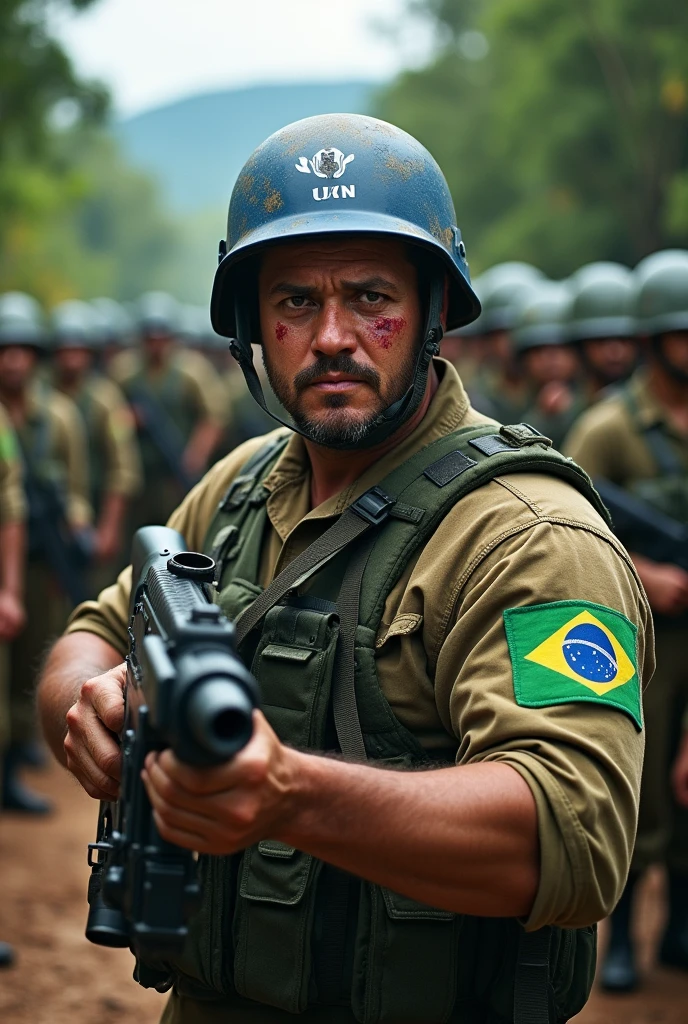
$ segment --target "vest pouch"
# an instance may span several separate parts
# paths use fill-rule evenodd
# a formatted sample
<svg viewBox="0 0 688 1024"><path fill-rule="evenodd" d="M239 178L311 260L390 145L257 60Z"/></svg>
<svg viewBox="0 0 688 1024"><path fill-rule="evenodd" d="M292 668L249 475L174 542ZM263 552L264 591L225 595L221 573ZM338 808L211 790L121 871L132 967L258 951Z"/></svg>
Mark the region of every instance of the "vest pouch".
<svg viewBox="0 0 688 1024"><path fill-rule="evenodd" d="M354 967L352 1006L355 1017L362 1024L375 1024L386 1021L399 1024L442 1024L450 1019L456 1001L458 940L462 919L460 915L434 908L384 888L366 883L362 887Z"/></svg>
<svg viewBox="0 0 688 1024"><path fill-rule="evenodd" d="M235 955L234 976L236 991L244 997L293 1013L303 1012L307 1008L311 970L311 939L317 878L323 864L311 856L279 842L267 840L246 850L240 874L237 907L234 920Z"/></svg>
<svg viewBox="0 0 688 1024"><path fill-rule="evenodd" d="M262 592L262 587L239 578L234 578L215 595L215 600L227 618L231 621L235 621L244 610L251 605Z"/></svg>
<svg viewBox="0 0 688 1024"><path fill-rule="evenodd" d="M252 671L259 684L263 713L279 737L293 747L325 750L325 736L335 654L339 629L339 620L333 605L323 601L309 602L305 599L296 599L292 604L275 606L266 616L263 631L253 660Z"/></svg>

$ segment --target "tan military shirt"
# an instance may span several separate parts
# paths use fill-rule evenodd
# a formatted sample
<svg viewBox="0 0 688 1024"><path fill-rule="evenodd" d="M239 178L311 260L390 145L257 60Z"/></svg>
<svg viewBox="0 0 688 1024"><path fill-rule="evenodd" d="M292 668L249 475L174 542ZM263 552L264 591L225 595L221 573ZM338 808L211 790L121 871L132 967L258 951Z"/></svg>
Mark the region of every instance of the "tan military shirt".
<svg viewBox="0 0 688 1024"><path fill-rule="evenodd" d="M204 415L222 425L228 424L229 416L229 409L221 377L208 358L201 353L192 349L180 348L175 354L174 363L189 377L191 389L197 400L199 407L204 410Z"/></svg>
<svg viewBox="0 0 688 1024"><path fill-rule="evenodd" d="M580 702L533 708L518 705L502 613L511 607L566 600L588 600L622 612L638 628L637 657L640 677L647 681L653 669L650 614L627 557L591 505L568 484L544 475L516 474L499 478L466 496L447 516L388 597L377 641L379 682L396 715L430 748L458 742L458 764L499 760L514 767L530 786L537 806L541 852L541 880L528 928L550 923L568 927L581 926L605 916L615 904L625 881L635 832L644 737L627 715L608 706ZM364 473L358 481L313 510L310 506L310 468L303 439L294 434L265 483L269 493L267 508L271 528L264 545L262 580L265 584L329 526L352 501L427 444L461 426L490 422L471 408L457 374L449 364L440 361L441 384L419 428ZM220 499L244 463L264 441L255 438L214 466L173 515L169 524L182 531L190 548L201 548ZM75 611L68 631L91 630L125 654L130 571L126 570L113 587Z"/></svg>
<svg viewBox="0 0 688 1024"><path fill-rule="evenodd" d="M22 483L22 470L21 459L18 442L10 420L4 407L0 404L0 525L25 521L27 508Z"/></svg>
<svg viewBox="0 0 688 1024"><path fill-rule="evenodd" d="M628 384L637 415L636 423L622 394L617 394L602 400L584 413L573 427L564 442L564 451L583 467L592 478L605 478L620 486L628 486L637 481L657 477L659 470L645 438L638 428L638 423L645 428L659 425L688 472L688 437L678 432L649 388L645 372L640 369Z"/></svg>
<svg viewBox="0 0 688 1024"><path fill-rule="evenodd" d="M139 492L142 482L142 473L133 415L119 387L110 380L98 374L92 374L82 385L89 413L86 427L92 433L91 440L94 457L103 461L98 470L102 477L102 490L104 494L115 494L125 498L131 498ZM63 391L76 402L81 396Z"/></svg>

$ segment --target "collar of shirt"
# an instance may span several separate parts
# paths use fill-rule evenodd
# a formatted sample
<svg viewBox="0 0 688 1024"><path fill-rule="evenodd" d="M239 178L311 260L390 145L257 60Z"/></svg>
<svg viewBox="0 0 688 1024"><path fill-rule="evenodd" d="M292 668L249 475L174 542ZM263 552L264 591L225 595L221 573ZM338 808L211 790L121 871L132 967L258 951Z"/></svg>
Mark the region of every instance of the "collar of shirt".
<svg viewBox="0 0 688 1024"><path fill-rule="evenodd" d="M424 418L414 431L367 469L359 479L314 509L310 509L310 465L304 441L299 435L293 434L280 458L263 483L270 493L267 503L267 510L271 522L283 543L300 523L336 517L357 498L407 460L417 451L462 425L470 408L469 400L455 369L446 360L436 359L435 364L440 380L438 388Z"/></svg>

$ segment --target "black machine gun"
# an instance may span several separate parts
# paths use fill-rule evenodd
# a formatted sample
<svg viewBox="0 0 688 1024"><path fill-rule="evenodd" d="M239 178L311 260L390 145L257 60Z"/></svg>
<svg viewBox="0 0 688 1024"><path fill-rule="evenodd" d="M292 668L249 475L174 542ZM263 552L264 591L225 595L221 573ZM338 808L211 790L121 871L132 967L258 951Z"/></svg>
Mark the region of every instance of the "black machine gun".
<svg viewBox="0 0 688 1024"><path fill-rule="evenodd" d="M185 551L185 541L179 532L163 527L143 527L133 537L133 580L125 704L125 723L121 738L122 768L120 800L101 803L96 842L89 845L89 913L85 936L97 945L130 947L137 956L157 962L184 947L189 921L199 903L195 853L164 841L157 831L141 775L148 752L171 748L181 761L197 767L220 765L235 756L248 742L252 734L252 714L258 703L257 685L236 654L234 627L211 600L207 589L214 572L214 560L202 554Z"/></svg>
<svg viewBox="0 0 688 1024"><path fill-rule="evenodd" d="M614 531L628 550L642 555L656 562L673 564L688 571L688 526L669 516L640 498L605 479L595 479L594 484L604 503L611 513Z"/></svg>

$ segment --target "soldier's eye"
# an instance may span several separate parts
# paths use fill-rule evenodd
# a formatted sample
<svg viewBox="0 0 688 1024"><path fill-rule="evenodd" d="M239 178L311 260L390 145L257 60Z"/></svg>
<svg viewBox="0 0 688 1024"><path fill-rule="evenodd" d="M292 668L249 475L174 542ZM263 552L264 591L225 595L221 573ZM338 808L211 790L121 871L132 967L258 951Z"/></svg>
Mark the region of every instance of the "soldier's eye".
<svg viewBox="0 0 688 1024"><path fill-rule="evenodd" d="M374 303L378 301L382 298L381 293L376 292L372 291L368 291L364 293L365 302Z"/></svg>
<svg viewBox="0 0 688 1024"><path fill-rule="evenodd" d="M290 304L292 308L302 308L305 304L307 300L305 296L296 295L291 297L286 301Z"/></svg>

